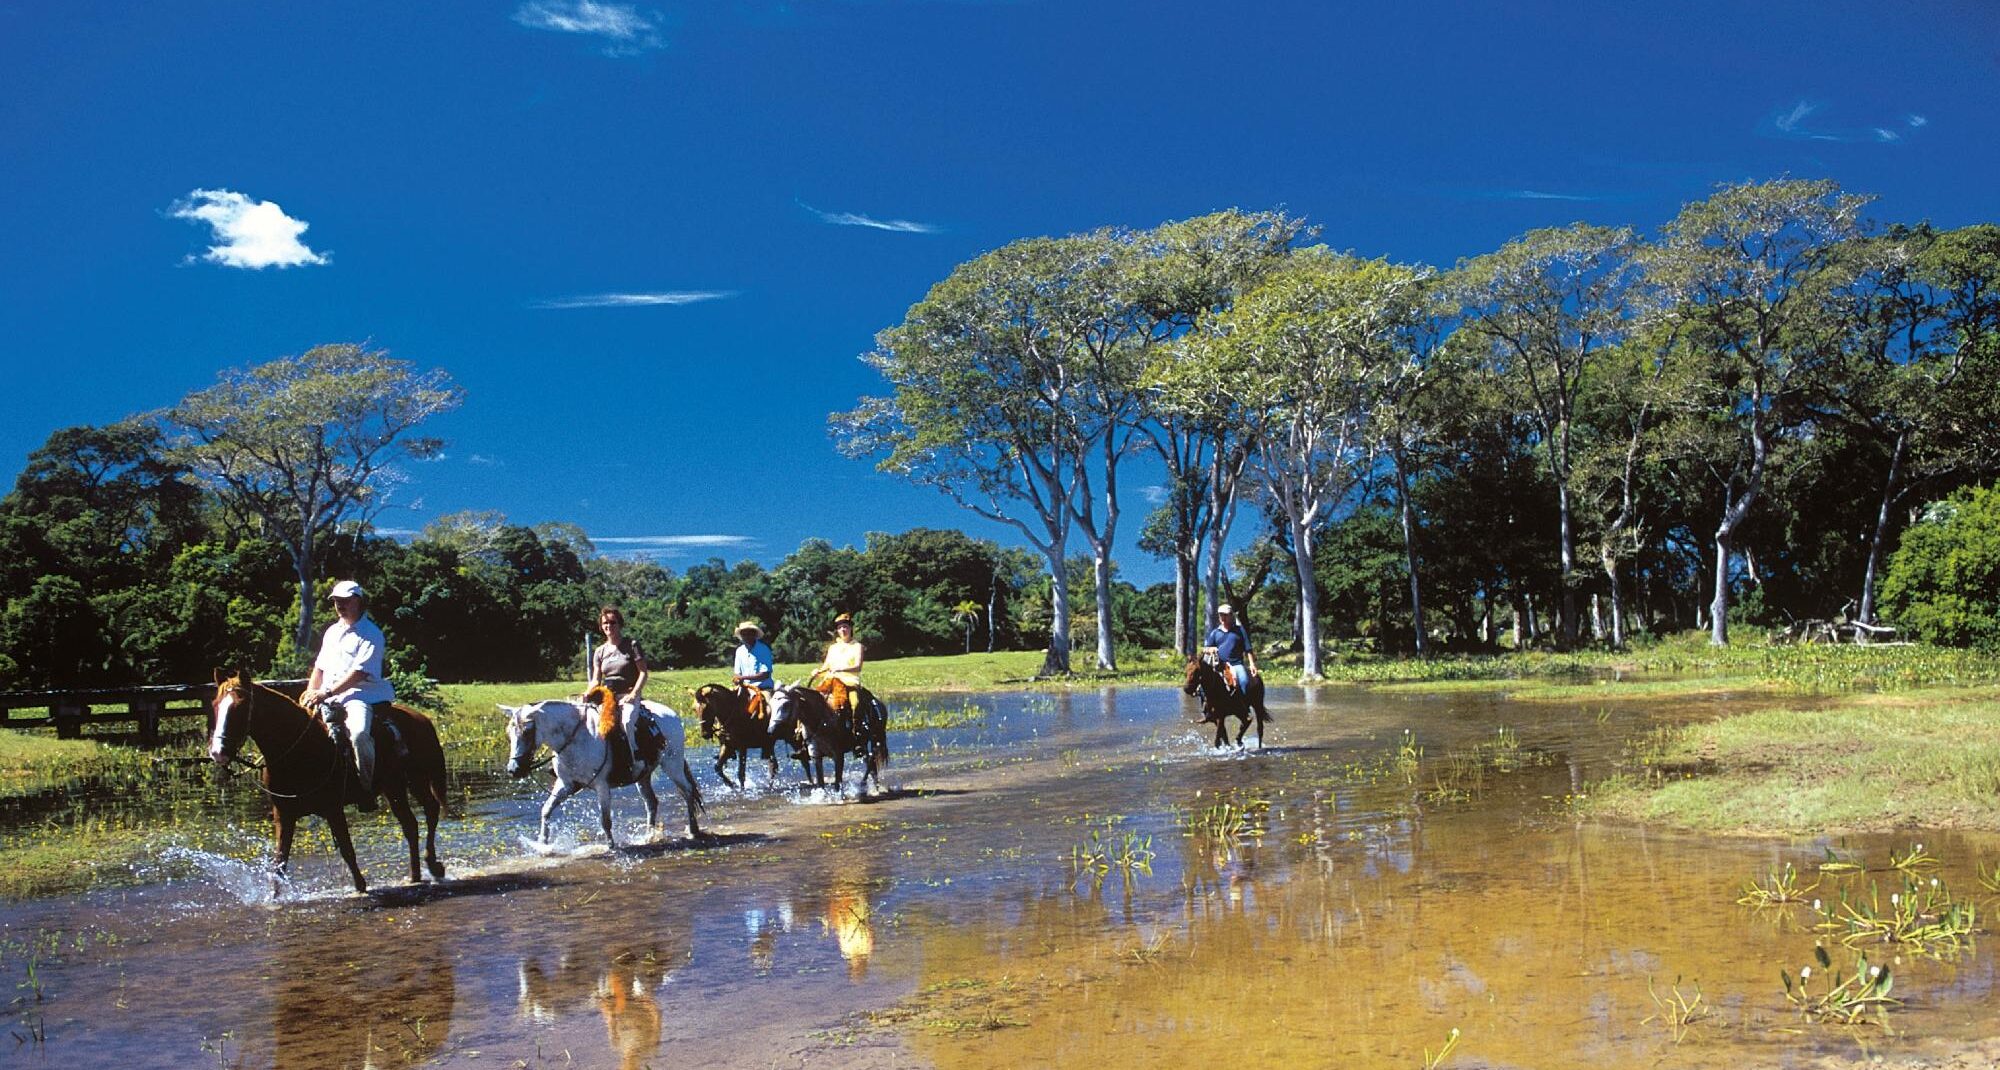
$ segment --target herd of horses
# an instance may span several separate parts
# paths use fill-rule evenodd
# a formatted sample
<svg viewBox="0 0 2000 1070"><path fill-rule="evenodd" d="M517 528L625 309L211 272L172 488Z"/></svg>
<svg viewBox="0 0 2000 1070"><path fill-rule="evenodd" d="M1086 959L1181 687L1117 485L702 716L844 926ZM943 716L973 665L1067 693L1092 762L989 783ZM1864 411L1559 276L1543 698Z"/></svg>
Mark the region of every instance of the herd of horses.
<svg viewBox="0 0 2000 1070"><path fill-rule="evenodd" d="M289 857L298 820L311 814L324 820L359 893L368 890L347 826L346 807L357 803L349 759L320 717L286 693L254 681L244 671L217 672L209 720L209 756L220 769L235 764L258 770L272 809L276 845L270 870L274 895L287 883ZM550 817L564 800L585 790L595 790L602 832L615 848L609 799L612 788L636 784L645 802L649 829L660 827L654 775L663 771L686 805L688 837L699 840L702 794L686 758L684 727L677 712L653 701L642 702L642 726L650 726L656 745L636 748L628 762L618 761L608 740L589 726L600 717L612 724L612 696L597 689L579 699L554 699L500 708L506 716L510 776L525 777L541 764L535 755L546 746L554 781L540 812L539 840L548 842ZM805 686L779 687L761 711L738 689L711 683L693 691L701 737L717 742L715 773L725 786L745 787L748 757L757 751L777 781L781 746L804 766L808 786L841 793L848 755L862 759L861 793L884 790L879 772L889 759L887 707L864 688L853 690L848 709L835 711L824 694ZM373 794L387 802L408 843L410 882L445 876L436 848L436 828L447 804L446 762L436 726L425 713L388 703L378 705L372 733L377 757ZM1201 700L1202 723L1215 725L1215 748L1230 744L1226 721L1236 718L1235 747L1253 727L1259 750L1269 718L1261 676L1235 690L1209 661L1197 657L1188 662L1182 691ZM254 763L240 754L244 741L254 742L263 759ZM413 798L425 817L421 856ZM732 782L725 765L735 758L738 776ZM834 767L830 783L824 774L827 761Z"/></svg>

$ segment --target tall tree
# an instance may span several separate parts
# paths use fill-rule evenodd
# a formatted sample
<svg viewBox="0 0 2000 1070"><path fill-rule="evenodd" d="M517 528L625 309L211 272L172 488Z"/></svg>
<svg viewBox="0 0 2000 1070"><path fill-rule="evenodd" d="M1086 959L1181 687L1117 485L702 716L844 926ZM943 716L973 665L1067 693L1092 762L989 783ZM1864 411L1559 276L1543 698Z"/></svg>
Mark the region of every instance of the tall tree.
<svg viewBox="0 0 2000 1070"><path fill-rule="evenodd" d="M1046 559L1051 579L1049 639L1044 674L1068 673L1071 636L1067 547L1078 496L1092 437L1078 397L1076 355L1096 325L1097 305L1080 299L1072 282L1096 269L1094 254L1058 239L1031 239L1016 242L961 265L909 310L903 322L878 334L875 349L863 357L893 388L891 396L864 398L858 408L829 418L840 449L849 456L877 458L877 468L938 490L973 513L1016 529Z"/></svg>
<svg viewBox="0 0 2000 1070"><path fill-rule="evenodd" d="M1315 536L1367 474L1369 412L1386 370L1394 364L1390 334L1420 285L1418 272L1381 261L1366 261L1316 248L1299 252L1222 316L1217 333L1194 347L1198 358L1182 362L1191 374L1179 381L1179 392L1211 391L1243 401L1257 445L1255 471L1261 490L1284 523L1298 588L1303 678L1322 676L1320 626L1313 557Z"/></svg>
<svg viewBox="0 0 2000 1070"><path fill-rule="evenodd" d="M1577 539L1575 510L1579 396L1599 362L1620 342L1627 320L1634 237L1630 230L1580 224L1532 231L1491 253L1464 261L1453 274L1464 307L1463 331L1485 344L1487 357L1526 413L1534 418L1558 495L1558 551L1562 581L1557 635L1564 646L1575 646L1579 633Z"/></svg>
<svg viewBox="0 0 2000 1070"><path fill-rule="evenodd" d="M427 419L460 405L463 394L443 370L420 371L409 363L356 344L334 344L249 368L224 371L216 385L190 394L160 417L174 445L169 455L217 493L235 518L285 548L295 569L300 609L293 640L301 652L311 649L317 545L343 521L368 521L386 504L397 461L435 456L444 443L412 432Z"/></svg>
<svg viewBox="0 0 2000 1070"><path fill-rule="evenodd" d="M1694 373L1706 386L1700 408L1735 438L1735 447L1703 459L1720 493L1720 518L1714 530L1713 593L1709 608L1711 643L1726 646L1732 553L1740 529L1760 499L1778 441L1799 423L1805 392L1840 349L1845 328L1840 299L1853 280L1851 260L1836 255L1843 244L1863 233L1860 214L1868 199L1843 193L1833 181L1780 180L1724 186L1706 200L1688 204L1639 255L1659 316L1676 334L1676 356L1695 365Z"/></svg>
<svg viewBox="0 0 2000 1070"><path fill-rule="evenodd" d="M1225 396L1170 396L1157 389L1194 337L1214 331L1216 320L1245 292L1282 263L1296 241L1314 231L1282 211L1248 212L1230 210L1165 224L1136 238L1142 254L1129 270L1137 302L1152 321L1153 363L1147 372L1149 420L1142 427L1167 470L1167 491L1152 540L1175 564L1175 648L1186 655L1194 653L1198 635L1213 626L1225 546L1236 510L1238 488L1251 451L1240 415ZM1204 544L1208 545L1207 568L1201 582L1207 597L1203 623L1195 621L1196 575Z"/></svg>

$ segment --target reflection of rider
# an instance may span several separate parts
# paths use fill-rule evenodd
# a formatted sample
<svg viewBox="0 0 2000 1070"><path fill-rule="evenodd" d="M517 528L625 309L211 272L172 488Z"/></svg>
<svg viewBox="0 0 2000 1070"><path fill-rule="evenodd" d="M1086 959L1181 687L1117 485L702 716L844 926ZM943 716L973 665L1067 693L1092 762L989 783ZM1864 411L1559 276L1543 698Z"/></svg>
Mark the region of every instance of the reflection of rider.
<svg viewBox="0 0 2000 1070"><path fill-rule="evenodd" d="M741 641L734 654L732 679L740 694L746 699L747 707L753 715L763 715L769 712L769 697L774 688L774 659L770 648L761 638L761 628L754 621L746 620L738 624L736 633Z"/></svg>
<svg viewBox="0 0 2000 1070"><path fill-rule="evenodd" d="M1247 633L1234 617L1233 606L1226 603L1217 606L1218 625L1206 637L1203 645L1214 648L1216 663L1228 666L1231 686L1240 692L1246 688L1251 677L1259 672L1250 645Z"/></svg>
<svg viewBox="0 0 2000 1070"><path fill-rule="evenodd" d="M362 794L368 798L357 804L363 810L375 809L373 781L375 755L372 737L372 703L393 701L396 693L383 672L384 637L378 626L366 616L367 596L361 585L351 579L335 583L330 598L339 617L326 631L300 705L310 710L322 702L339 705L350 741Z"/></svg>
<svg viewBox="0 0 2000 1070"><path fill-rule="evenodd" d="M588 685L604 685L619 703L621 721L636 755L639 747L637 717L649 673L646 659L637 641L623 634L624 619L621 610L614 606L603 606L599 614L599 626L606 640L592 654Z"/></svg>
<svg viewBox="0 0 2000 1070"><path fill-rule="evenodd" d="M860 674L864 659L862 646L853 636L853 619L850 613L843 612L836 617L834 623L836 638L829 646L822 664L813 675L813 688L827 695L830 704L837 713L849 709L852 702L851 692L861 686Z"/></svg>

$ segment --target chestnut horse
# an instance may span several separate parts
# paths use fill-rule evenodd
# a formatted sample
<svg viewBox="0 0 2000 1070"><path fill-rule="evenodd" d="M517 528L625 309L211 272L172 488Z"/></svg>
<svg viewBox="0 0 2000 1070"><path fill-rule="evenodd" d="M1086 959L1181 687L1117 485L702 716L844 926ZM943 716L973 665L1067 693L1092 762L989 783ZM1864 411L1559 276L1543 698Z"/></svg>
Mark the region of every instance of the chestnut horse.
<svg viewBox="0 0 2000 1070"><path fill-rule="evenodd" d="M850 750L866 759L859 787L865 796L872 778L878 791L884 790L879 777L879 764L887 759L886 716L881 705L863 692L855 696L868 704L869 711L859 718L836 713L825 695L810 687L794 686L777 688L772 695L773 721L792 724L805 749L801 760L806 764L808 777L814 786L826 787L823 762L830 757L835 765L832 786L836 792L841 791L846 757Z"/></svg>
<svg viewBox="0 0 2000 1070"><path fill-rule="evenodd" d="M1241 722L1233 744L1239 747L1254 718L1258 750L1263 748L1263 728L1271 719L1264 702L1264 684L1261 675L1252 674L1247 688L1239 691L1229 688L1220 671L1203 658L1195 658L1188 661L1183 689L1185 695L1201 697L1203 710L1202 723L1213 723L1217 729L1213 747L1221 748L1228 740L1225 718L1233 716Z"/></svg>
<svg viewBox="0 0 2000 1070"><path fill-rule="evenodd" d="M716 774L725 785L739 790L747 786L747 760L750 751L760 749L774 783L778 776L778 763L775 753L776 743L791 736L782 727L775 735L771 730L772 721L748 710L745 696L735 688L720 684L705 684L693 691L693 701L702 737L717 740L718 752L714 767ZM725 767L731 756L738 760L738 781L732 782L726 774Z"/></svg>
<svg viewBox="0 0 2000 1070"><path fill-rule="evenodd" d="M351 767L319 718L279 691L252 681L246 672L216 670L216 694L210 712L209 756L220 768L242 760L236 755L245 737L255 742L263 756L262 785L272 804L277 843L271 871L274 895L288 878L287 869L295 828L301 816L316 815L324 819L360 893L368 888L356 857L345 815ZM443 880L444 868L436 853L436 828L446 801L446 764L436 728L426 715L400 706L378 706L375 727L377 761L374 791L386 799L401 826L408 845L411 883L422 882L416 821L408 796L412 788L425 811L426 833L423 860L434 878ZM389 734L391 730L402 739L399 748Z"/></svg>

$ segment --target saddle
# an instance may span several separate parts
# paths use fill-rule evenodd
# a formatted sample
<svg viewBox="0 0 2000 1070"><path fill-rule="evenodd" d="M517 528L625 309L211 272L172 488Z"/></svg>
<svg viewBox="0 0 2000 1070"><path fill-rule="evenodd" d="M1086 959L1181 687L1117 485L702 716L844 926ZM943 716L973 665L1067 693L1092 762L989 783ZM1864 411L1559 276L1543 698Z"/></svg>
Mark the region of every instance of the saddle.
<svg viewBox="0 0 2000 1070"><path fill-rule="evenodd" d="M605 738L610 756L609 781L612 787L628 786L638 781L640 771L655 764L663 750L665 741L656 722L649 715L636 719L638 744L636 755L631 741L621 725L615 725Z"/></svg>
<svg viewBox="0 0 2000 1070"><path fill-rule="evenodd" d="M361 784L355 765L354 749L345 724L345 711L338 703L325 702L319 705L316 713L335 745L345 784L347 801L364 809L373 809L378 787L388 762L407 763L409 754L406 742L396 725L393 702L372 703L369 735L374 743L375 761L374 773L377 784Z"/></svg>

